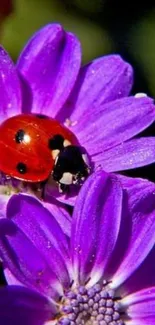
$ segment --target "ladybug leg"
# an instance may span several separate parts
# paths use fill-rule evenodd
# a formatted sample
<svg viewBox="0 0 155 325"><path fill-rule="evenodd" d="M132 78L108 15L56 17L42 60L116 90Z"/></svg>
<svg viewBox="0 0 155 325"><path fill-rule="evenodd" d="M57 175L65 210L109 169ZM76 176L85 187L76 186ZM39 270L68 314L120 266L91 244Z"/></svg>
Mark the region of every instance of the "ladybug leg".
<svg viewBox="0 0 155 325"><path fill-rule="evenodd" d="M43 200L44 196L44 182L40 182L36 183L25 183L25 191L23 191L33 196L35 195L38 199Z"/></svg>
<svg viewBox="0 0 155 325"><path fill-rule="evenodd" d="M40 200L44 200L45 196L45 186L43 186L43 187L39 194L40 196Z"/></svg>
<svg viewBox="0 0 155 325"><path fill-rule="evenodd" d="M45 185L47 181L42 181L44 182L40 182L38 185L38 187L36 191L36 195L40 200L44 200L45 196Z"/></svg>
<svg viewBox="0 0 155 325"><path fill-rule="evenodd" d="M59 192L62 193L69 193L70 189L70 186L65 184L59 183Z"/></svg>

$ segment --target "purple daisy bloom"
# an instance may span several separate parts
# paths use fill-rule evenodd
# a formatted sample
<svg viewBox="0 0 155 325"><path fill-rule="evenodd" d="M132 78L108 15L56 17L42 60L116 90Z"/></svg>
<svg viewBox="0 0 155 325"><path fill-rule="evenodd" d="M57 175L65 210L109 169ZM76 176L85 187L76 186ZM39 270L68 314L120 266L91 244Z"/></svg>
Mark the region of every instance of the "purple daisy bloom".
<svg viewBox="0 0 155 325"><path fill-rule="evenodd" d="M64 233L64 216L62 222L58 223L55 218L55 211L50 213L39 201L34 198L20 194L12 196L8 204L7 217L0 220L0 255L3 261L9 286L0 289L0 324L15 325L21 324L28 325L77 325L147 325L155 325L155 281L154 262L155 252L154 248L155 238L155 215L154 184L147 182L147 187L144 181L139 184L139 191L131 187L129 196L122 189L116 176L99 171L90 176L83 186L77 199L73 214L71 226L66 226L67 232Z"/></svg>
<svg viewBox="0 0 155 325"><path fill-rule="evenodd" d="M92 167L92 171L101 168L108 172L116 172L124 170L131 169L150 164L155 161L155 137L133 138L147 127L154 121L155 113L155 107L152 99L142 94L128 97L132 86L133 72L131 66L127 63L118 55L110 55L99 58L80 68L81 64L81 50L79 41L76 36L68 32L65 32L60 24L49 24L34 34L22 52L15 66L4 49L0 48L0 82L1 96L0 123L12 116L23 113L31 113L44 114L54 118L68 126L75 135L79 142L86 150L91 159ZM50 186L46 186L46 191L47 197L54 195L61 200L67 203L73 204L74 200L74 194L72 191L72 197L64 196L54 189L54 193ZM1 193L8 192L5 186L1 188ZM1 198L4 203L7 201L4 194Z"/></svg>

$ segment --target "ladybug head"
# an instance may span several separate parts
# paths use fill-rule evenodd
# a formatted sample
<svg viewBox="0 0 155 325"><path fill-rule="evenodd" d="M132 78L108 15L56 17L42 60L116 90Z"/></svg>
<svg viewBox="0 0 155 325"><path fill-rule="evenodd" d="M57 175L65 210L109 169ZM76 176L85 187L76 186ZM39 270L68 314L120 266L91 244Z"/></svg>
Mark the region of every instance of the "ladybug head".
<svg viewBox="0 0 155 325"><path fill-rule="evenodd" d="M60 184L60 188L62 189L69 185L74 184L79 184L79 185L83 182L90 172L89 161L88 156L84 148L77 146L73 145L69 145L69 146L64 147L59 153L57 157L56 156L55 164L52 175L54 180Z"/></svg>

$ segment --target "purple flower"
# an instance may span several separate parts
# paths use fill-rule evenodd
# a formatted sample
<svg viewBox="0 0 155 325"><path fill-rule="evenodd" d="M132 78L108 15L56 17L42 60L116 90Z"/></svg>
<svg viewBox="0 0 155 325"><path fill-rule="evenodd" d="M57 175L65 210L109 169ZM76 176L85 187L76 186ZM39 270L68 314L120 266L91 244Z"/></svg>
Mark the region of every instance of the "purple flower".
<svg viewBox="0 0 155 325"><path fill-rule="evenodd" d="M22 52L15 67L13 63L4 49L0 48L0 78L1 100L0 122L12 116L23 112L27 113L31 113L45 114L55 118L59 121L66 124L76 136L80 143L87 151L91 159L94 171L100 168L108 172L120 171L135 168L153 163L155 160L155 137L133 138L139 133L146 128L154 121L155 111L155 107L152 99L142 94L128 97L132 86L133 72L131 66L127 63L118 55L110 55L96 59L85 66L81 68L81 49L80 44L76 36L68 32L65 32L61 26L57 24L49 24L34 34ZM73 203L72 198L55 193L47 186L46 191L50 196L54 194L59 199L69 203ZM72 195L74 199L74 193Z"/></svg>
<svg viewBox="0 0 155 325"><path fill-rule="evenodd" d="M48 325L55 324L60 325L108 325L123 325L127 324L134 325L155 325L155 273L154 264L155 252L154 248L155 238L155 186L151 183L144 181L138 183L138 189L131 185L129 197L122 189L116 176L99 171L90 176L83 186L77 199L70 228L68 220L65 227L65 217L58 223L56 219L55 207L51 208L51 213L35 198L19 194L12 196L8 204L7 217L0 220L0 255L3 261L9 286L0 289L0 324ZM60 210L60 218L63 212Z"/></svg>

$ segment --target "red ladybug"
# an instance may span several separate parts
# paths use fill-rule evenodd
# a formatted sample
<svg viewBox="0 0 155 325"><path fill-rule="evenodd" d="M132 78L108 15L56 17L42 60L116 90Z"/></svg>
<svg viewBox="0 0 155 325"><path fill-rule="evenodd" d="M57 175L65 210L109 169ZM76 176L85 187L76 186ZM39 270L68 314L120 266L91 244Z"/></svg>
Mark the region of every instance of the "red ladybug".
<svg viewBox="0 0 155 325"><path fill-rule="evenodd" d="M66 186L73 184L80 184L87 176L89 172L88 160L86 152L79 144L75 136L71 131L54 119L48 117L43 115L29 114L20 114L4 121L0 126L0 171L6 175L23 181L32 183L45 182L51 177L60 185L61 190L65 190Z"/></svg>

